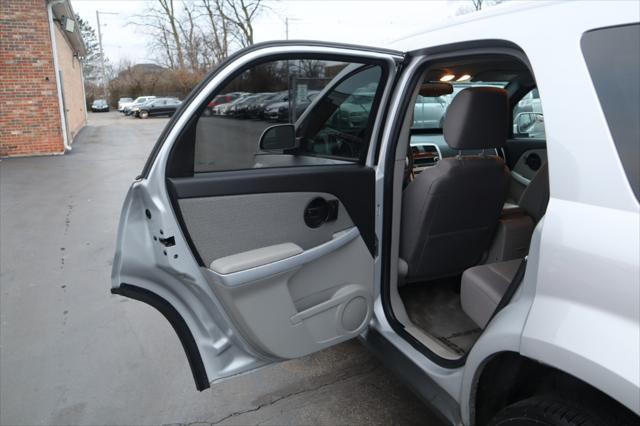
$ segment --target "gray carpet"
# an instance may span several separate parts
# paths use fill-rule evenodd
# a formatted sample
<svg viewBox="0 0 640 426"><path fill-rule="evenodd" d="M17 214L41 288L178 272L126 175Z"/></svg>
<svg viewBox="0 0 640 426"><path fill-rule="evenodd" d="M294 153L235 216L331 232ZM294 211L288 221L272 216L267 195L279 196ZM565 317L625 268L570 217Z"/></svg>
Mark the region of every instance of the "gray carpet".
<svg viewBox="0 0 640 426"><path fill-rule="evenodd" d="M400 295L410 319L415 325L440 341L457 354L463 355L472 347L482 331L461 309L459 292L460 282L460 277L455 278L433 281L425 283L410 284L399 288Z"/></svg>

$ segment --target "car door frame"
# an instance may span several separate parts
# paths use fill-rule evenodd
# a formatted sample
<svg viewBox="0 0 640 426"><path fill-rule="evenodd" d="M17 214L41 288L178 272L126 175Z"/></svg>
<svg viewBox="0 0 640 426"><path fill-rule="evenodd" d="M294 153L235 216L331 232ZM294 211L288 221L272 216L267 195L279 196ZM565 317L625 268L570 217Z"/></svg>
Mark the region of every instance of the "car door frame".
<svg viewBox="0 0 640 426"><path fill-rule="evenodd" d="M188 271L201 266L176 211L172 206L171 185L166 181L168 160L176 142L191 121L199 117L213 94L239 72L257 63L284 56L306 55L342 58L346 60L380 60L388 63L388 75L372 130L365 166L372 167L383 124L387 106L396 77L397 65L403 58L400 52L333 43L305 42L272 42L255 45L232 55L199 84L182 104L164 129L152 151L142 172L136 179L125 200L122 217L129 218L128 209L137 207L143 210L146 217L131 223L121 219L118 237L118 248L125 246L123 238L138 239L137 243L146 249L140 252L140 259L133 269L154 263L151 245L165 242L171 235L172 253L170 261L175 263L177 273L168 274L164 267L153 271L159 279L167 280L178 286L206 279L192 276ZM181 299L175 294L149 280L142 285L128 284L128 271L121 271L123 252L117 250L112 275L112 292L145 302L156 308L169 320L180 339L188 359L198 390L205 390L213 381L253 370L271 362L255 349L236 329L222 306L206 283L200 283L198 291L206 293L208 304L206 321L201 319L203 312L202 302L195 298ZM150 235L145 220L155 222L158 234ZM136 197L155 194L132 208L131 204L136 202ZM130 230L137 227L140 236L123 235L125 229ZM218 375L221 363L229 367ZM225 357L227 364L221 361L218 356Z"/></svg>

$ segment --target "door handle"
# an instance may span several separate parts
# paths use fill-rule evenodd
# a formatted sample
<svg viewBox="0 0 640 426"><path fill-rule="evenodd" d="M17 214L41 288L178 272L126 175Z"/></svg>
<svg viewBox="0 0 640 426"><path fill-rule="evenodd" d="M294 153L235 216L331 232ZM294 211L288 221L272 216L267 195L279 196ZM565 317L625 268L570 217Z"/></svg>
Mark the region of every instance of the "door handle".
<svg viewBox="0 0 640 426"><path fill-rule="evenodd" d="M316 197L306 207L304 211L304 220L307 226L311 228L317 228L326 222L335 221L337 218L339 205L338 200L330 200L328 201L321 197Z"/></svg>

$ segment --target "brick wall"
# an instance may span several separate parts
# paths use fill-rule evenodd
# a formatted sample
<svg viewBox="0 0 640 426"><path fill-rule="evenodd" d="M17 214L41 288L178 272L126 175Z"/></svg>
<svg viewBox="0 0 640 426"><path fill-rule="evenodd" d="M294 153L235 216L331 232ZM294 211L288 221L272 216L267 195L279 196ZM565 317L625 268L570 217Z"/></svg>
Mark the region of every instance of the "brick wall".
<svg viewBox="0 0 640 426"><path fill-rule="evenodd" d="M46 3L45 0L0 0L0 156L26 155L60 153L64 151L52 50Z"/></svg>
<svg viewBox="0 0 640 426"><path fill-rule="evenodd" d="M86 123L86 105L83 88L82 72L81 69L82 65L79 59L73 56L74 52L68 40L64 36L62 30L57 24L55 28L56 45L59 67L62 74L62 87L64 96L64 103L67 119L67 128L69 135L69 142L71 143L79 131Z"/></svg>

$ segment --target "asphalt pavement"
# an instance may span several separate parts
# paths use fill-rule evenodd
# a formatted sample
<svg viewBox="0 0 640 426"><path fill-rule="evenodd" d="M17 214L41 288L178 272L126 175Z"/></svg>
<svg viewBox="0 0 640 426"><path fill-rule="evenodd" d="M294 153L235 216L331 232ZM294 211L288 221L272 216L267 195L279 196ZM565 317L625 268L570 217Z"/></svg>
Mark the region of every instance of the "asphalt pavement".
<svg viewBox="0 0 640 426"><path fill-rule="evenodd" d="M149 152L167 119L134 120L115 113L90 114L89 124L75 140L72 151L63 156L2 159L0 163L0 425L94 424L98 425L207 424L437 424L432 413L357 341L348 342L310 356L274 365L217 384L202 393L196 391L188 364L177 336L163 316L145 304L110 294L110 274L120 208L128 186L141 170Z"/></svg>

